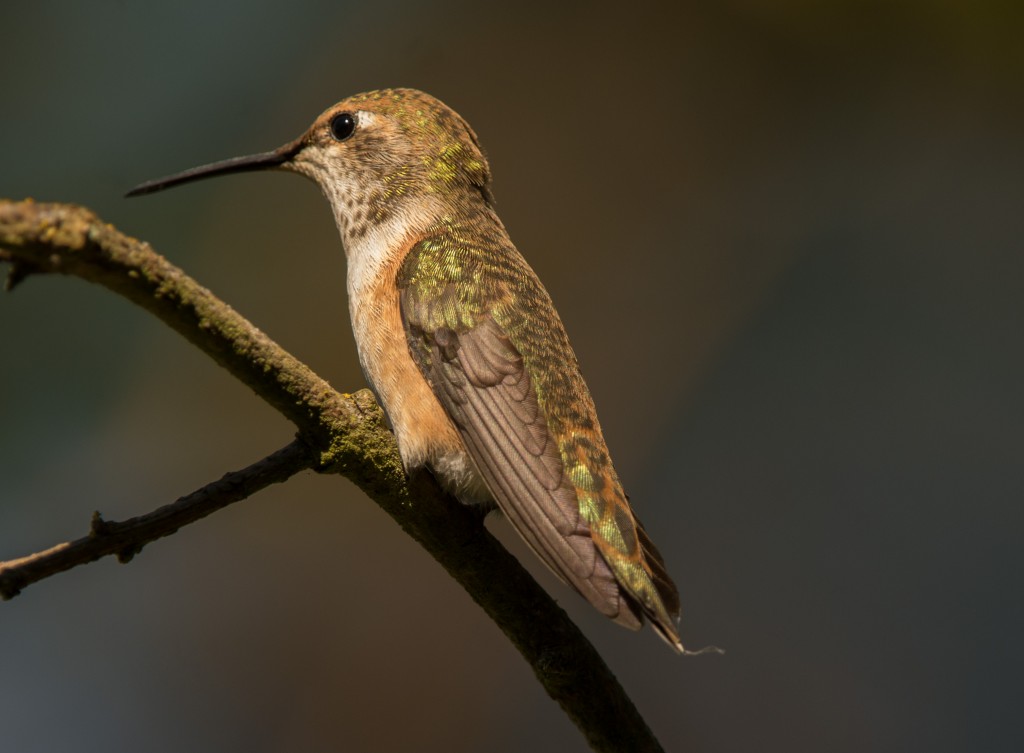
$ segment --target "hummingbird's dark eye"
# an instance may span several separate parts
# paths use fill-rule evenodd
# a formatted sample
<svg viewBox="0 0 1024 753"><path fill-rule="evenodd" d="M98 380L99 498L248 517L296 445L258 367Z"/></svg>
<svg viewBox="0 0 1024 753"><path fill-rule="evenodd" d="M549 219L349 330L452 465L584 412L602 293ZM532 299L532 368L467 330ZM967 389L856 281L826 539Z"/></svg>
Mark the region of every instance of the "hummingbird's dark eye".
<svg viewBox="0 0 1024 753"><path fill-rule="evenodd" d="M330 122L330 130L334 139L338 141L344 141L352 135L355 129L355 117L350 113L346 112L335 116Z"/></svg>

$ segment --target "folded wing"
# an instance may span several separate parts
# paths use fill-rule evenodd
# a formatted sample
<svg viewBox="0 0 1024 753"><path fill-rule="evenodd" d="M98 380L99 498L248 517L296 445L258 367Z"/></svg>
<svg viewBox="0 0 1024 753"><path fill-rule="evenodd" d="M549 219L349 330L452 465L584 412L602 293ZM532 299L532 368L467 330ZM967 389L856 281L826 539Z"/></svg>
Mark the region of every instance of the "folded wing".
<svg viewBox="0 0 1024 753"><path fill-rule="evenodd" d="M642 623L631 600L625 598L611 569L599 554L586 522L581 517L576 490L567 477L557 445L551 436L521 355L491 317L485 315L474 326L457 330L447 327L425 328L403 298L402 313L413 357L461 434L468 451L500 509L525 541L553 572L579 592L603 614L635 629Z"/></svg>

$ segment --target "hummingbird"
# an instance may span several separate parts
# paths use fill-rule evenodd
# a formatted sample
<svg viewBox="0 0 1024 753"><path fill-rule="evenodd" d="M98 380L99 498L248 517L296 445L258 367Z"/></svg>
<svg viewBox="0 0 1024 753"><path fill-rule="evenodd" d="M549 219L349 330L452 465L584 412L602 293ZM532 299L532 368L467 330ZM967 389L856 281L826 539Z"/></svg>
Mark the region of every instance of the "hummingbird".
<svg viewBox="0 0 1024 753"><path fill-rule="evenodd" d="M495 209L490 168L475 132L461 116L433 96L402 87L350 96L323 112L302 136L272 151L209 164L136 186L127 196L146 194L205 177L276 168L312 178L329 202L346 252L348 304L361 367L392 428L407 472L427 466L444 488L466 504L496 505L530 548L555 574L610 619L636 631L646 619L673 649L686 654L678 632L680 597L661 556L633 511L610 459L594 405L564 327L544 286L510 239Z"/></svg>

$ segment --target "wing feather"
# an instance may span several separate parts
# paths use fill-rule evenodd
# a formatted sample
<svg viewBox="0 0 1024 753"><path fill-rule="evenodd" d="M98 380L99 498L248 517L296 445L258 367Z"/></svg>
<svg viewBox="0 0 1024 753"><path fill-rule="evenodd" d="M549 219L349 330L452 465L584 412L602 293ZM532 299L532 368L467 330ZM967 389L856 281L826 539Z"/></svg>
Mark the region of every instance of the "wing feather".
<svg viewBox="0 0 1024 753"><path fill-rule="evenodd" d="M401 308L411 353L442 405L455 422L472 459L502 512L528 545L554 573L578 591L602 613L634 629L641 624L632 602L625 598L609 566L599 554L586 523L582 520L576 490L567 478L561 456L547 426L521 355L490 316L483 316L472 326L456 330L442 326L428 329L423 317L415 317L404 294Z"/></svg>

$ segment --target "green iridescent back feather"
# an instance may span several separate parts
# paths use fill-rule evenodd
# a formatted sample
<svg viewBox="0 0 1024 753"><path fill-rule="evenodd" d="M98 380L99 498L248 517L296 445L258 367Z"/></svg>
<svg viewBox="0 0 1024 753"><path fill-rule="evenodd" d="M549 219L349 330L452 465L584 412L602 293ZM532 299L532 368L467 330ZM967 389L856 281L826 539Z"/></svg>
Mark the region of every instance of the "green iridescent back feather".
<svg viewBox="0 0 1024 753"><path fill-rule="evenodd" d="M656 550L631 513L624 493L612 466L596 416L593 401L579 373L578 362L546 290L509 240L501 224L479 221L488 215L475 213L469 217L453 216L434 227L408 255L396 281L416 308L419 327L432 331L448 328L456 332L467 332L489 316L507 336L522 358L551 435L555 439L567 477L575 488L579 509L602 556L630 597L651 617L669 629L678 611L678 596Z"/></svg>

